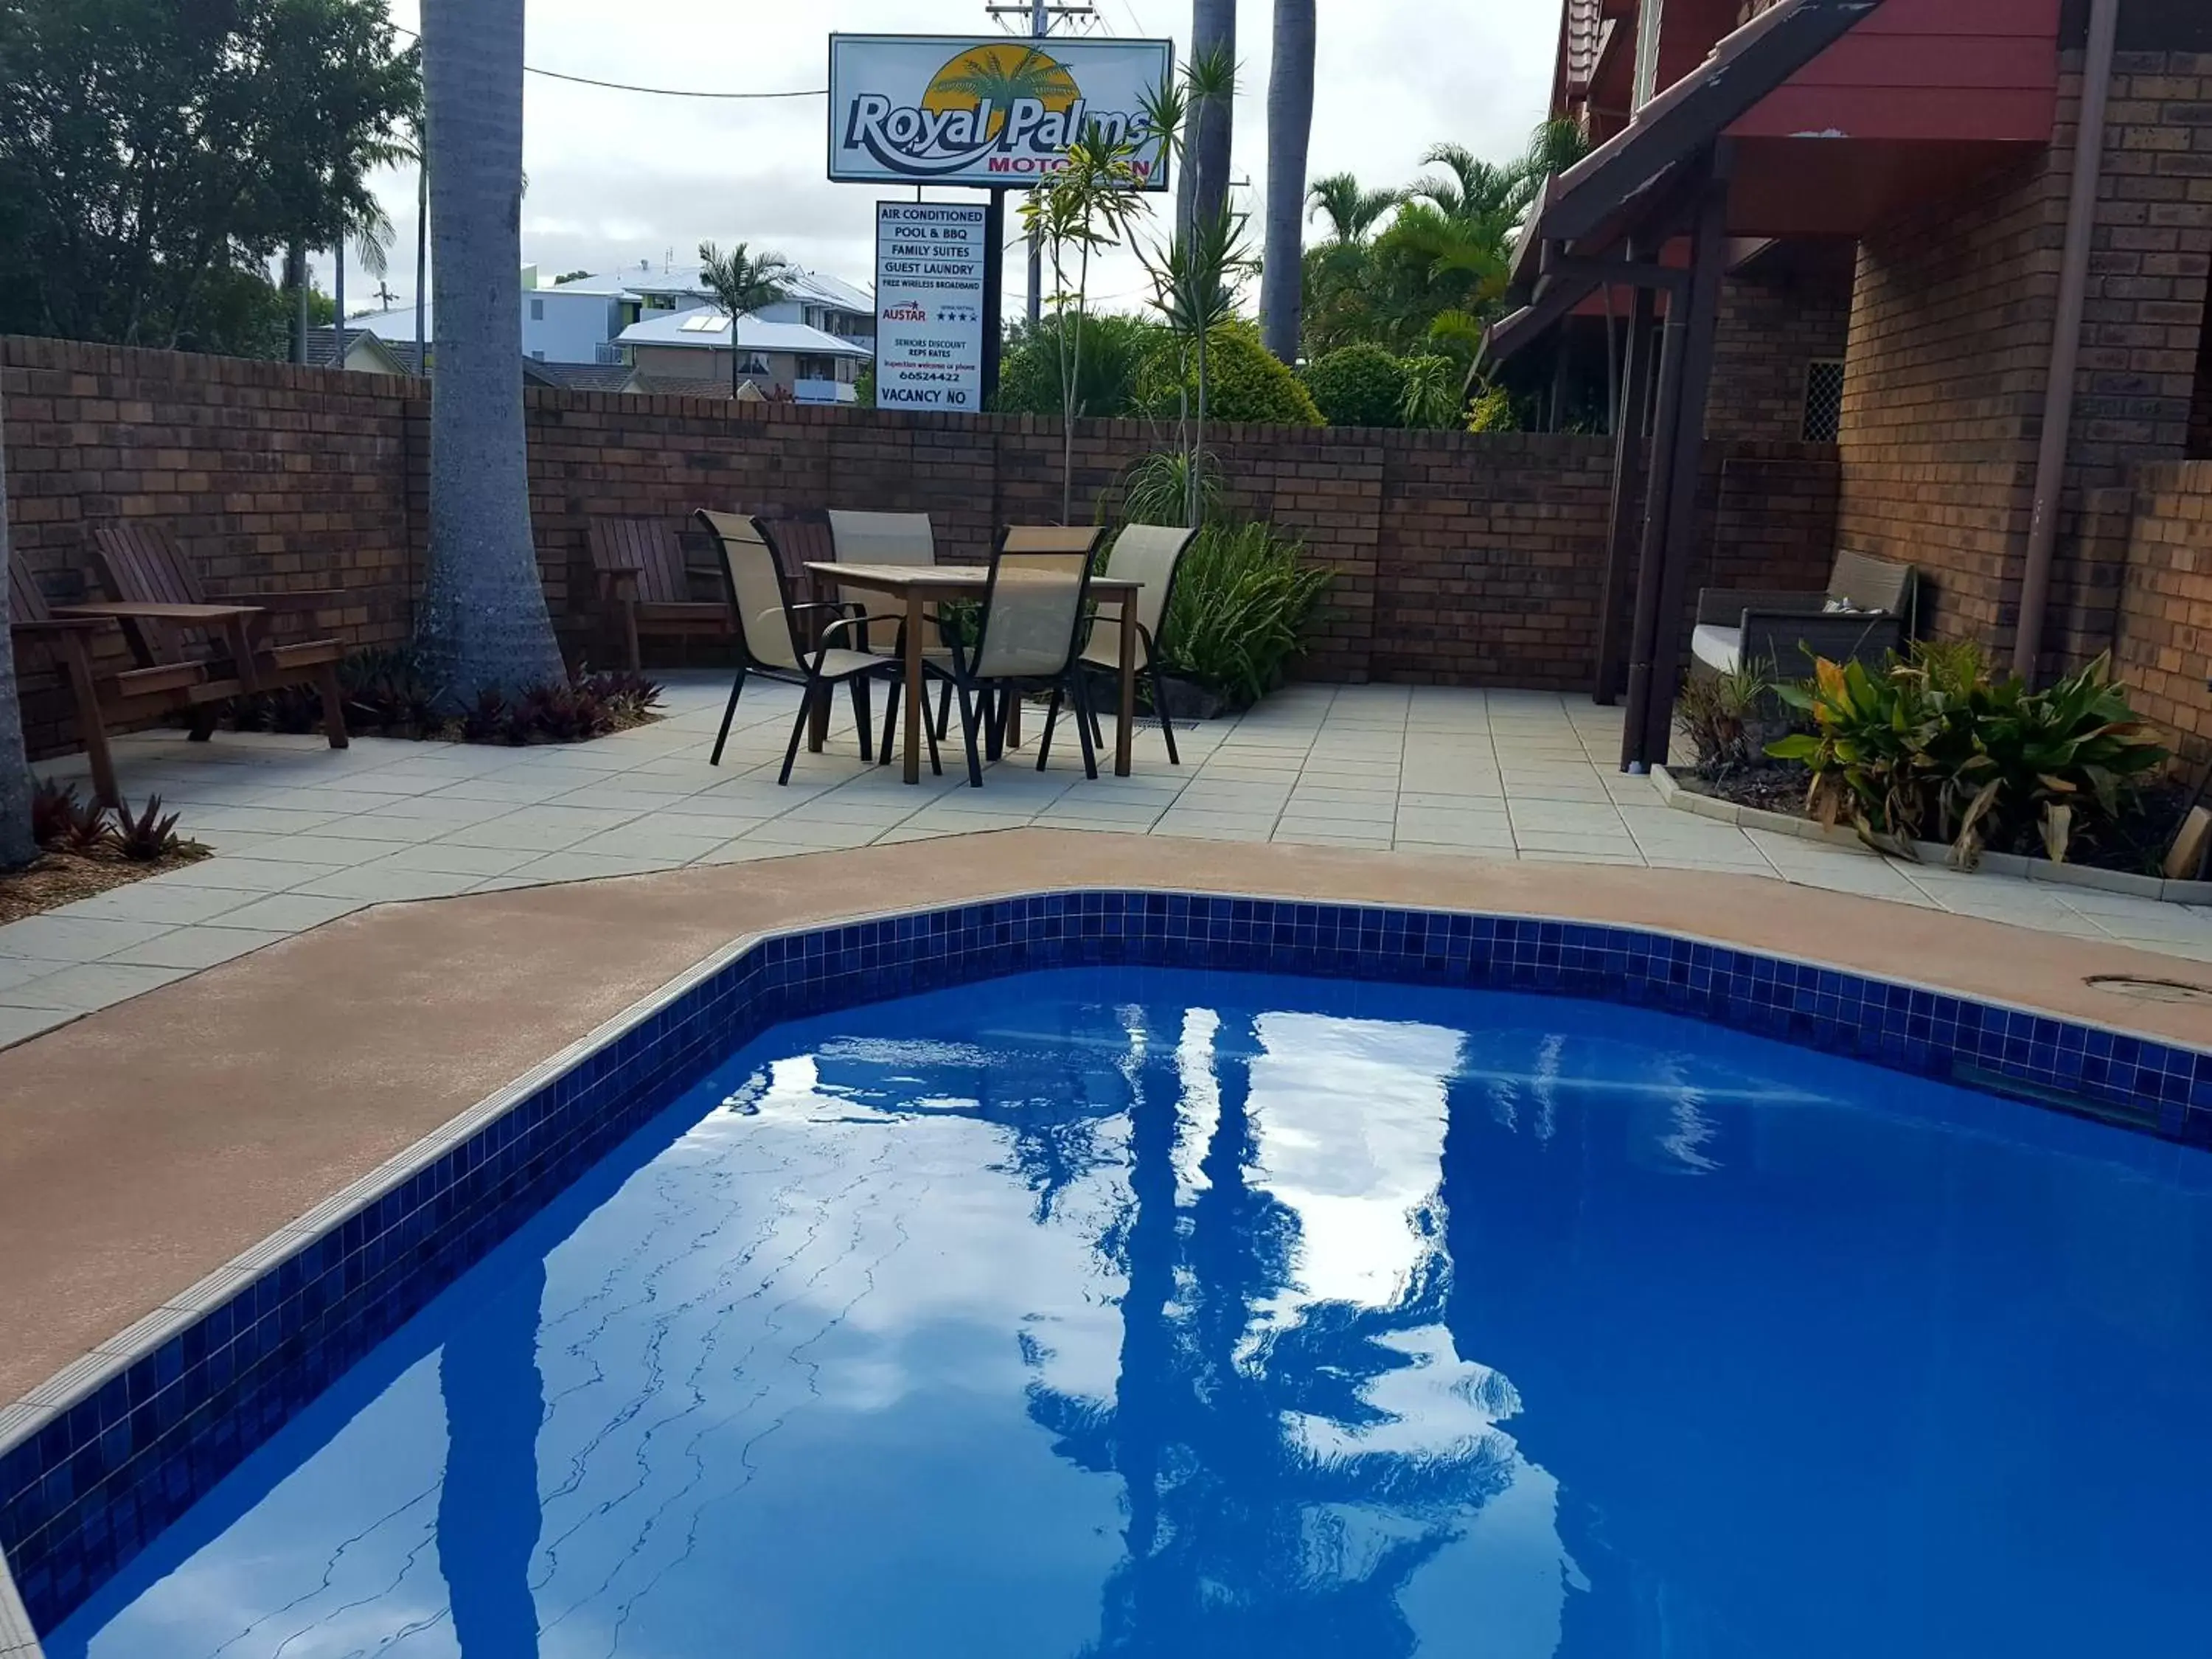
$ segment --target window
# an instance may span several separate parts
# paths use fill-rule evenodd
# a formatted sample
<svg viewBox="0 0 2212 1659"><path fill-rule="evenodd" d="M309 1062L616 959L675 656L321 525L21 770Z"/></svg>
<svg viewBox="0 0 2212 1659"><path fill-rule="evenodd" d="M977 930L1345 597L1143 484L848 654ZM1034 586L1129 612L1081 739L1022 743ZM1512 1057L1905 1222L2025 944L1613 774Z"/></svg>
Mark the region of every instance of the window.
<svg viewBox="0 0 2212 1659"><path fill-rule="evenodd" d="M531 355L534 360L540 362L545 361L546 353L542 349L532 350Z"/></svg>
<svg viewBox="0 0 2212 1659"><path fill-rule="evenodd" d="M1842 359L1816 359L1808 363L1806 374L1802 436L1806 442L1832 443L1838 440L1844 378L1844 364Z"/></svg>
<svg viewBox="0 0 2212 1659"><path fill-rule="evenodd" d="M544 317L544 301L540 298L533 298L531 301L531 317L532 320L543 320Z"/></svg>

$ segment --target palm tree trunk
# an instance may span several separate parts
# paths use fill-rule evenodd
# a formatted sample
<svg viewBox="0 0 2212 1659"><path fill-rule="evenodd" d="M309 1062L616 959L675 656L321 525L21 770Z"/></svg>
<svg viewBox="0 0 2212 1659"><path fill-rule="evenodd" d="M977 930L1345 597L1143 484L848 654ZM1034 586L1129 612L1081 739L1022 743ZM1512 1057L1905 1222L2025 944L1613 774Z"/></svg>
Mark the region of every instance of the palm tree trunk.
<svg viewBox="0 0 2212 1659"><path fill-rule="evenodd" d="M428 176L427 152L419 125L416 132L418 173L415 289L415 372L419 377L428 374L425 355L428 211Z"/></svg>
<svg viewBox="0 0 2212 1659"><path fill-rule="evenodd" d="M1231 168L1233 98L1224 96L1202 98L1192 113L1194 136L1190 148L1191 165L1186 173L1187 194L1178 194L1179 220L1186 228L1218 215L1226 203ZM1216 49L1235 60L1237 0L1194 0L1192 48L1194 57Z"/></svg>
<svg viewBox="0 0 2212 1659"><path fill-rule="evenodd" d="M436 289L433 319L439 370L433 385L428 573L417 634L424 671L445 705L454 706L490 688L511 693L563 678L563 666L550 621L532 539L520 373L520 215L521 184L524 0L473 0L424 7L422 29Z"/></svg>
<svg viewBox="0 0 2212 1659"><path fill-rule="evenodd" d="M31 804L33 783L26 757L14 662L11 630L8 627L9 562L11 554L7 525L4 441L0 439L0 870L30 863L39 854L32 832Z"/></svg>
<svg viewBox="0 0 2212 1659"><path fill-rule="evenodd" d="M1305 178L1313 105L1316 36L1316 0L1275 0L1272 63L1267 98L1267 180L1260 311L1263 339L1269 350L1285 364L1295 364L1300 337L1303 277L1302 237L1306 193Z"/></svg>
<svg viewBox="0 0 2212 1659"><path fill-rule="evenodd" d="M290 361L295 364L305 363L309 309L306 251L302 244L295 242L288 246L284 263L285 281L293 301L293 313L290 323Z"/></svg>
<svg viewBox="0 0 2212 1659"><path fill-rule="evenodd" d="M334 349L333 367L344 368L345 346L344 325L346 314L345 289L345 237L342 232L333 250L334 269Z"/></svg>

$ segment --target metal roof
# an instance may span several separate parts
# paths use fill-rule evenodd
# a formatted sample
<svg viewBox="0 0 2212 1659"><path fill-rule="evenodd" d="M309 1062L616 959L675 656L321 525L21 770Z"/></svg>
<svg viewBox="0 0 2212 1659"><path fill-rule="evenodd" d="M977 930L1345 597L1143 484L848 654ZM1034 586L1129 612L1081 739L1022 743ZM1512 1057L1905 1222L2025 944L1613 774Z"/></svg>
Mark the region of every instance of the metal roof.
<svg viewBox="0 0 2212 1659"><path fill-rule="evenodd" d="M728 314L709 306L645 318L624 329L617 339L623 344L730 349L732 341ZM767 321L750 314L738 319L736 346L742 350L781 352L865 359L873 356L871 349L802 324Z"/></svg>

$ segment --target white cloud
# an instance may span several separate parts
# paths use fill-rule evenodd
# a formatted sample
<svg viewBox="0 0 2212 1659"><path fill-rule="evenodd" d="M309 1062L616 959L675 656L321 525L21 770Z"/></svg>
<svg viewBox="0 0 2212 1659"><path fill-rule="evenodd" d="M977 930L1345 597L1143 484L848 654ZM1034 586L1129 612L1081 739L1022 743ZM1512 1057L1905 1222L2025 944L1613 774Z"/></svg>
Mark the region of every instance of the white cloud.
<svg viewBox="0 0 2212 1659"><path fill-rule="evenodd" d="M550 272L690 258L700 240L745 240L860 283L871 278L874 188L826 181L822 100L733 103L609 92L532 76L526 82L524 257ZM1320 0L1320 49L1310 176L1348 170L1377 184L1410 181L1425 148L1448 139L1500 157L1516 152L1544 110L1558 27L1558 0L1486 0L1442 9L1414 0ZM795 7L706 5L627 10L591 0L530 0L526 56L532 65L607 80L701 89L753 90L821 87L824 81L829 32L963 33L988 27L981 0L825 0ZM1234 162L1255 241L1266 156L1265 106L1272 6L1245 0L1239 15L1241 77ZM1190 29L1189 0L1098 0L1097 31L1118 36L1173 34L1182 54ZM411 291L416 185L411 170L381 179L379 189L400 235L388 281L402 295ZM1094 301L1133 307L1143 298L1144 276L1133 258L1111 257L1091 283ZM1019 305L1023 264L1008 259L1009 313ZM417 0L392 0L394 22L416 27ZM349 305L365 304L368 282L352 276Z"/></svg>

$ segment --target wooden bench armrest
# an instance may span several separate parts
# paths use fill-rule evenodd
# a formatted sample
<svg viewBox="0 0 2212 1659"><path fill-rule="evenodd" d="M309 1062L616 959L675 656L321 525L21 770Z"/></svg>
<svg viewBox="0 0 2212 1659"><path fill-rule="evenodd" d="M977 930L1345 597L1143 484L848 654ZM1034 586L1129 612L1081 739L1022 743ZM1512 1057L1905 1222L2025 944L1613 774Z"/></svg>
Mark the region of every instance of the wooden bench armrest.
<svg viewBox="0 0 2212 1659"><path fill-rule="evenodd" d="M67 634L87 635L119 625L114 618L84 616L68 616L39 619L10 619L10 633L33 637L53 637Z"/></svg>

